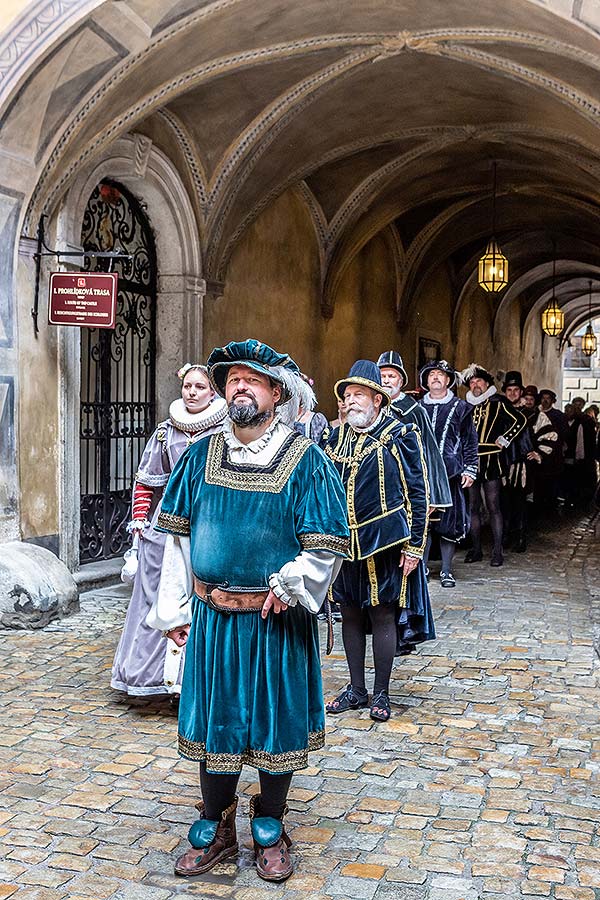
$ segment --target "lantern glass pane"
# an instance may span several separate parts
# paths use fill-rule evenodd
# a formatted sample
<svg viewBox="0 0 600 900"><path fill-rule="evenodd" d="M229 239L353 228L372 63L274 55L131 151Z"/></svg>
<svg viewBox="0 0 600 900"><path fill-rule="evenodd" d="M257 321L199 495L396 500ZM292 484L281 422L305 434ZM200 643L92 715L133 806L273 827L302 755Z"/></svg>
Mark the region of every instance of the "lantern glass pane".
<svg viewBox="0 0 600 900"><path fill-rule="evenodd" d="M595 354L597 347L597 339L590 322L587 327L582 339L582 345L581 343L582 352L587 356L591 356Z"/></svg>
<svg viewBox="0 0 600 900"><path fill-rule="evenodd" d="M489 292L497 292L503 289L508 284L508 262L506 258L502 253L495 240L491 240L488 244L485 252L479 261L478 268L478 283L485 290Z"/></svg>
<svg viewBox="0 0 600 900"><path fill-rule="evenodd" d="M542 328L544 332L550 336L556 336L560 334L564 327L564 315L562 311L553 299L542 313Z"/></svg>

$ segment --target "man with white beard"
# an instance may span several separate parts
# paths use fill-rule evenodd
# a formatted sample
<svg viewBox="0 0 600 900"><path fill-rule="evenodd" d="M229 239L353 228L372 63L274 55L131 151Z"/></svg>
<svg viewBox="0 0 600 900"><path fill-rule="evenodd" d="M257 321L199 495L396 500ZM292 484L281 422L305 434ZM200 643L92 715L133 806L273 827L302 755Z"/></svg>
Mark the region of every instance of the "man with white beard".
<svg viewBox="0 0 600 900"><path fill-rule="evenodd" d="M372 632L375 677L370 707L371 719L385 722L390 718L389 683L398 637L402 638L407 609L413 614L419 641L434 639L435 635L427 585L422 559L426 541L429 500L427 473L419 428L413 424L402 425L384 412L390 401L381 383L379 368L373 361L359 360L353 366L347 378L337 382L334 389L338 400L344 400L346 419L328 438L324 451L336 467L346 490L350 531L350 551L332 588L333 599L339 603L342 614L342 635L350 673L350 684L325 707L331 715L368 706L369 700L365 679L366 634Z"/></svg>

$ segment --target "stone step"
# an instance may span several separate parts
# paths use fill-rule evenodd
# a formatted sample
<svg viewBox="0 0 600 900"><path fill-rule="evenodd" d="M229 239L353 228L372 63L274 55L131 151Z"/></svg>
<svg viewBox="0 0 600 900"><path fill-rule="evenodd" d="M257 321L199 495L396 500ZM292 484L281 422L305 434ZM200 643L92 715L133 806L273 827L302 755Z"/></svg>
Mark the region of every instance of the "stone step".
<svg viewBox="0 0 600 900"><path fill-rule="evenodd" d="M72 574L78 588L79 594L92 590L103 588L120 583L120 571L123 565L123 557L116 558L88 563L81 565L79 569Z"/></svg>

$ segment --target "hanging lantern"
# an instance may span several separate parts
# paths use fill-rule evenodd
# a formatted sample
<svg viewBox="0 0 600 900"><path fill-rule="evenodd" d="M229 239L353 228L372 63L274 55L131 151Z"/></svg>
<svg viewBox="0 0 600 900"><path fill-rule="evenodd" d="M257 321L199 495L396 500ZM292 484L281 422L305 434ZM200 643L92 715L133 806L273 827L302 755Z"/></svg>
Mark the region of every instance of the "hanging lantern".
<svg viewBox="0 0 600 900"><path fill-rule="evenodd" d="M543 311L541 317L542 329L548 336L555 337L560 335L564 327L564 314L556 302L554 296Z"/></svg>
<svg viewBox="0 0 600 900"><path fill-rule="evenodd" d="M562 331L564 327L564 314L557 303L555 295L556 269L556 242L553 240L553 262L552 285L552 296L546 308L543 310L541 318L542 330L548 335L552 337L558 336Z"/></svg>
<svg viewBox="0 0 600 900"><path fill-rule="evenodd" d="M589 285L589 322L582 339L581 349L584 354L589 357L593 356L596 352L597 348L597 339L592 326L591 319L592 297L592 283L590 280Z"/></svg>
<svg viewBox="0 0 600 900"><path fill-rule="evenodd" d="M485 291L492 292L499 292L508 285L508 261L502 253L494 237L488 243L484 255L479 259L478 274L478 283Z"/></svg>
<svg viewBox="0 0 600 900"><path fill-rule="evenodd" d="M586 356L591 357L596 353L597 347L597 339L592 327L591 323L589 323L583 336L581 346L582 351Z"/></svg>
<svg viewBox="0 0 600 900"><path fill-rule="evenodd" d="M487 292L498 292L504 289L508 283L508 260L503 254L495 238L496 228L496 171L497 165L494 161L493 168L493 195L492 218L492 236L487 245L485 253L479 260L478 267L478 284Z"/></svg>

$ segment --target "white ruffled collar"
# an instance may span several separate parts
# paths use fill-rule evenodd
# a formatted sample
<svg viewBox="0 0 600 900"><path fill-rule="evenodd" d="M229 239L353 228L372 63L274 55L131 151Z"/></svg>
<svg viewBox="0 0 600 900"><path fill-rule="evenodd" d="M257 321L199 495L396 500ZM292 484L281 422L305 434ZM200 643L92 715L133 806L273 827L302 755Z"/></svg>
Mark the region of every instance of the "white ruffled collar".
<svg viewBox="0 0 600 900"><path fill-rule="evenodd" d="M244 443L235 435L231 419L227 418L223 427L223 434L226 445L231 450L242 450L256 455L268 445L276 432L283 428L289 432L291 430L281 422L278 414L276 414L264 433L257 439L249 443Z"/></svg>
<svg viewBox="0 0 600 900"><path fill-rule="evenodd" d="M169 410L169 420L175 428L185 433L198 433L218 425L224 421L227 415L227 403L220 397L215 397L205 409L197 413L189 413L182 398L178 398L171 403Z"/></svg>
<svg viewBox="0 0 600 900"><path fill-rule="evenodd" d="M478 397L475 397L469 389L466 395L466 399L468 403L475 406L483 403L496 393L497 393L497 389L493 384L482 394Z"/></svg>
<svg viewBox="0 0 600 900"><path fill-rule="evenodd" d="M455 395L451 391L447 391L446 395L441 398L432 398L429 391L423 396L423 403L430 405L444 405L450 402L455 399Z"/></svg>

